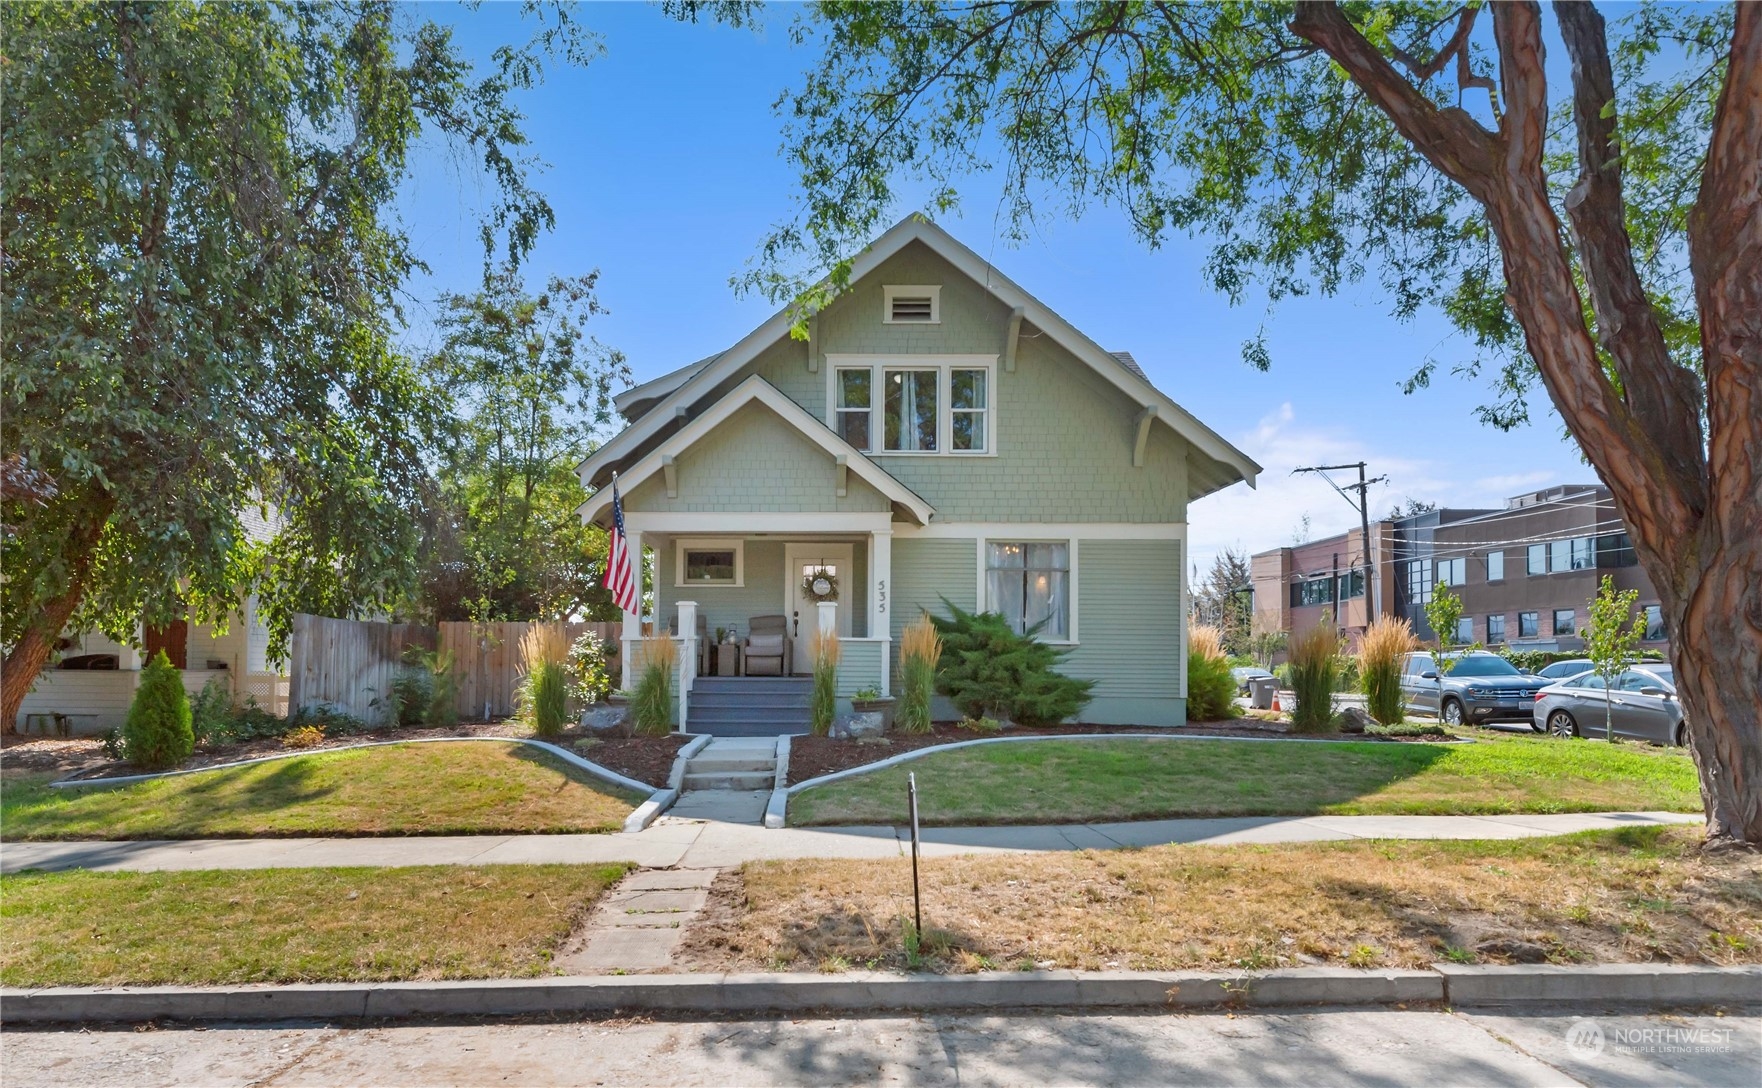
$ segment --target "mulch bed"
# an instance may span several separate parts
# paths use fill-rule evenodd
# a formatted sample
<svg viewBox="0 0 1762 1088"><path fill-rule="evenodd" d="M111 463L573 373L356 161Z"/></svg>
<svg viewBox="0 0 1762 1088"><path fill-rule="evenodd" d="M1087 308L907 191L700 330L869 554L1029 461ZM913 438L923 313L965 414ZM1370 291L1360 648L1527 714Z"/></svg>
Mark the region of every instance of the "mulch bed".
<svg viewBox="0 0 1762 1088"><path fill-rule="evenodd" d="M1392 743L1445 740L1440 737L1398 737L1367 735L1293 735L1288 723L1242 718L1226 722L1194 723L1179 727L1068 725L1041 727L1014 726L998 734L965 729L955 722L936 722L929 734L889 733L880 738L858 739L836 739L828 737L798 736L791 738L788 781L791 785L824 775L872 763L924 747L1005 736L1059 736L1145 734L1247 738L1275 737L1296 740L1349 740Z"/></svg>
<svg viewBox="0 0 1762 1088"><path fill-rule="evenodd" d="M273 755L308 754L362 743L462 737L532 738L531 729L511 719L502 721L461 723L448 727L405 727L376 730L347 736L329 737L314 747L296 750L285 747L278 737L198 749L178 770L190 770ZM143 773L139 767L108 759L98 739L27 736L5 735L0 768L9 773L55 773L74 778L102 778ZM589 734L573 728L550 741L618 773L655 786L664 786L678 750L692 738L682 736L608 738L583 749L573 746Z"/></svg>

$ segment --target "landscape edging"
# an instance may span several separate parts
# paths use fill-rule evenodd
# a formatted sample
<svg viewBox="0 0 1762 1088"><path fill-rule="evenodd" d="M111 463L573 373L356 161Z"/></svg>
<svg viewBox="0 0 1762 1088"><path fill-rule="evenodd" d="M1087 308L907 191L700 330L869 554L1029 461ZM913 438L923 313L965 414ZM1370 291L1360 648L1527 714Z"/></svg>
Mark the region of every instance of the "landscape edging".
<svg viewBox="0 0 1762 1088"><path fill-rule="evenodd" d="M174 1020L338 1019L655 1011L707 1013L902 1010L1086 1009L1409 1005L1431 1003L1457 1006L1571 1000L1611 1004L1714 1004L1751 1002L1762 989L1762 966L1728 967L1634 964L1581 967L1467 967L1441 963L1428 970L1299 968L1256 973L1055 971L944 976L861 972L841 974L717 974L567 977L470 981L214 987L0 989L0 1019L10 1024Z"/></svg>

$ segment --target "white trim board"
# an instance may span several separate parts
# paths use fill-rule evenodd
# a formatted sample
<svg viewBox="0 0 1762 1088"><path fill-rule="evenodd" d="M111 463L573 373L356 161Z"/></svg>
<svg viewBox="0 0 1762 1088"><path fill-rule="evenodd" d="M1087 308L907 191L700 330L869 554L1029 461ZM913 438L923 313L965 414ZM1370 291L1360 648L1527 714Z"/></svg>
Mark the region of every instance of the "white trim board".
<svg viewBox="0 0 1762 1088"><path fill-rule="evenodd" d="M927 502L764 379L756 375L748 377L708 409L668 437L619 479L624 489L629 491L664 468L666 459L690 448L740 409L753 402L764 405L834 459L843 457L848 468L921 524L930 521L935 509ZM601 488L580 509L584 523L594 522L603 514L610 514L611 488ZM626 511L627 524L634 514ZM766 513L767 524L774 517ZM856 515L830 515L849 518Z"/></svg>
<svg viewBox="0 0 1762 1088"><path fill-rule="evenodd" d="M883 512L854 513L686 512L627 512L625 516L628 531L650 534L692 533L737 535L747 538L776 538L796 534L853 535L890 531L894 526L891 514Z"/></svg>
<svg viewBox="0 0 1762 1088"><path fill-rule="evenodd" d="M960 539L977 537L1063 539L1164 540L1185 541L1187 534L1187 524L1183 522L1133 523L1103 522L948 522L939 520L923 526L896 525L894 529L896 540L927 539Z"/></svg>
<svg viewBox="0 0 1762 1088"><path fill-rule="evenodd" d="M871 445L868 455L876 458L919 457L983 458L997 456L997 384L998 356L994 354L916 354L830 353L824 356L826 363L826 420L837 421L838 374L845 370L866 370L871 374L869 417ZM926 451L879 449L885 434L885 377L888 371L919 370L937 371L937 449ZM952 371L959 369L985 371L985 392L983 448L978 450L954 450L953 441Z"/></svg>
<svg viewBox="0 0 1762 1088"><path fill-rule="evenodd" d="M911 242L922 242L1013 310L1021 309L1024 317L1142 407L1158 407L1156 419L1205 454L1235 469L1252 488L1262 467L1113 356L940 227L921 215L912 215L889 229L852 260L848 282L854 285ZM785 307L731 348L696 369L652 408L582 462L577 471L586 488L603 485L613 467L675 418L674 409L692 404L789 333L796 317L793 307Z"/></svg>

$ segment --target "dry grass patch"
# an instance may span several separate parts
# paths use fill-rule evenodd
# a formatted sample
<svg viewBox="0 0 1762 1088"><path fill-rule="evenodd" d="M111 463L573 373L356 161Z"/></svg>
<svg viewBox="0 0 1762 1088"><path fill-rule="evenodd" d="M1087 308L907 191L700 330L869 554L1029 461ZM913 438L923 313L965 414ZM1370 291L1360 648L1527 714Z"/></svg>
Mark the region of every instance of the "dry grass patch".
<svg viewBox="0 0 1762 1088"><path fill-rule="evenodd" d="M8 780L0 805L7 840L238 837L258 836L614 832L641 799L524 745L471 741L378 747L319 754L114 787L50 790L44 781Z"/></svg>
<svg viewBox="0 0 1762 1088"><path fill-rule="evenodd" d="M533 976L547 971L553 955L595 901L631 867L615 865L285 869L238 871L19 874L0 879L0 981L9 986L163 984L201 985Z"/></svg>
<svg viewBox="0 0 1762 1088"><path fill-rule="evenodd" d="M1260 969L1306 965L1419 967L1446 958L1470 963L1542 958L1555 962L1669 961L1725 964L1762 962L1762 860L1753 855L1700 855L1698 830L1647 828L1508 842L1394 841L1203 847L936 859L924 862L925 967L956 972L994 969ZM814 860L752 863L723 877L712 905L688 937L685 954L701 968L821 970L825 965L908 967L903 935L911 910L910 866L904 862Z"/></svg>

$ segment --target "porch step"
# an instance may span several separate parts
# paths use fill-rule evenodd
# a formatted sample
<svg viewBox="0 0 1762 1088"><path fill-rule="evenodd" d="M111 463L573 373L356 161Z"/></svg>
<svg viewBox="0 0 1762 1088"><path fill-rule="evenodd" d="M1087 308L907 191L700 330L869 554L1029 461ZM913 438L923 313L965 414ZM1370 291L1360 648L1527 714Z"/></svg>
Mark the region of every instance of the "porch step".
<svg viewBox="0 0 1762 1088"><path fill-rule="evenodd" d="M762 677L696 677L693 682L688 713L688 727L691 732L721 737L769 737L807 733L809 729L812 680L807 677Z"/></svg>
<svg viewBox="0 0 1762 1088"><path fill-rule="evenodd" d="M684 776L683 787L685 791L710 790L729 790L744 791L771 790L774 784L775 773L774 769L759 773L688 774Z"/></svg>
<svg viewBox="0 0 1762 1088"><path fill-rule="evenodd" d="M707 707L761 707L787 709L808 706L811 701L811 693L757 692L752 694L716 690L706 691L694 686L690 696L692 708Z"/></svg>
<svg viewBox="0 0 1762 1088"><path fill-rule="evenodd" d="M724 677L698 676L693 679L693 691L733 692L747 694L787 692L811 691L812 677L781 677L769 676L747 677Z"/></svg>
<svg viewBox="0 0 1762 1088"><path fill-rule="evenodd" d="M810 725L805 717L798 723L781 721L774 719L764 722L717 722L700 720L694 710L691 717L690 730L693 734L707 735L719 738L774 738L784 735L804 735L810 732Z"/></svg>
<svg viewBox="0 0 1762 1088"><path fill-rule="evenodd" d="M688 762L688 774L705 775L736 773L773 773L775 766L775 756L736 755L721 757L697 757Z"/></svg>

